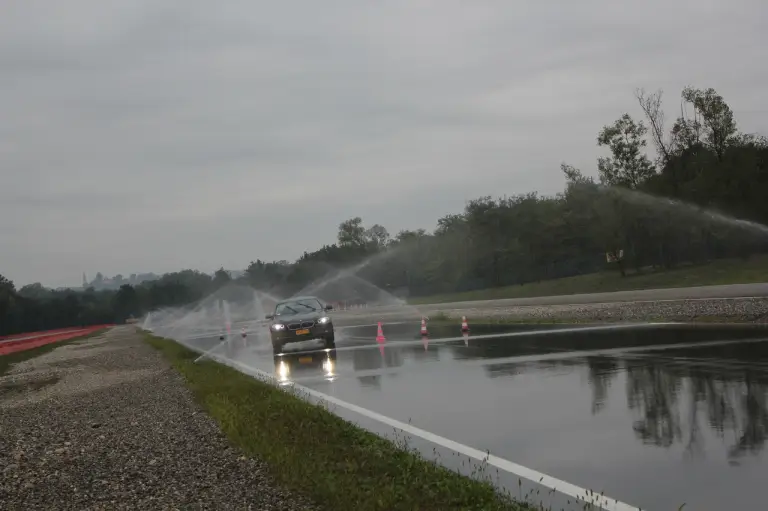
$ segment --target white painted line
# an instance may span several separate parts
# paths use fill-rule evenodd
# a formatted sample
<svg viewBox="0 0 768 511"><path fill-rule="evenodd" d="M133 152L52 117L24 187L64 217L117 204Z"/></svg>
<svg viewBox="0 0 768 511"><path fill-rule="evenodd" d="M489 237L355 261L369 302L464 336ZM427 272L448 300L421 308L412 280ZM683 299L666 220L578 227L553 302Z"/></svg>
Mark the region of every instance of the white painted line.
<svg viewBox="0 0 768 511"><path fill-rule="evenodd" d="M316 398L346 409L358 414L422 438L432 443L462 454L520 477L584 502L599 506L606 511L638 511L639 508L588 490L548 475L465 445L361 407L315 390L293 383L292 387ZM276 384L275 378L270 374L237 361L211 354L210 358L214 359L239 371Z"/></svg>

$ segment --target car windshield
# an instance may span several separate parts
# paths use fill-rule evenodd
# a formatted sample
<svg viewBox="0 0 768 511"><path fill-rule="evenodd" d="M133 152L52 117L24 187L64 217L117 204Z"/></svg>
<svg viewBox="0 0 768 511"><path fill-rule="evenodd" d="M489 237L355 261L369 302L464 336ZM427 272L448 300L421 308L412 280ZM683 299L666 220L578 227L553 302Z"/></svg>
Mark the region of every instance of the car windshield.
<svg viewBox="0 0 768 511"><path fill-rule="evenodd" d="M278 316L285 316L318 311L323 309L318 300L314 299L303 299L301 300L297 300L281 303L276 306L275 315Z"/></svg>

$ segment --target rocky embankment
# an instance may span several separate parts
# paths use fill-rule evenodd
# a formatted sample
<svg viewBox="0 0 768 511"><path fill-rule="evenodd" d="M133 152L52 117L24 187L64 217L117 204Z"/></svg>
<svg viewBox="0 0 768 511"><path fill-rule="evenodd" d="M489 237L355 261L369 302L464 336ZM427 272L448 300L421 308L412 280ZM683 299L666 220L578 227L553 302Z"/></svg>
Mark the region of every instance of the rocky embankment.
<svg viewBox="0 0 768 511"><path fill-rule="evenodd" d="M686 299L677 300L633 301L594 303L523 305L508 304L511 300L451 303L411 306L376 307L355 311L340 311L334 315L334 321L341 326L369 322L413 321L425 316L432 318L447 317L455 320L465 315L473 321L547 322L575 322L582 323L663 321L687 322L698 321L751 322L768 322L768 297L748 298Z"/></svg>
<svg viewBox="0 0 768 511"><path fill-rule="evenodd" d="M444 306L429 306L431 313L442 313L450 317L466 316L478 319L487 319L507 321L545 321L604 322L678 321L714 321L745 322L764 322L768 317L768 298L736 298L734 299L706 299L663 301L600 303L557 305L535 305L496 307L495 306L451 308L449 303Z"/></svg>

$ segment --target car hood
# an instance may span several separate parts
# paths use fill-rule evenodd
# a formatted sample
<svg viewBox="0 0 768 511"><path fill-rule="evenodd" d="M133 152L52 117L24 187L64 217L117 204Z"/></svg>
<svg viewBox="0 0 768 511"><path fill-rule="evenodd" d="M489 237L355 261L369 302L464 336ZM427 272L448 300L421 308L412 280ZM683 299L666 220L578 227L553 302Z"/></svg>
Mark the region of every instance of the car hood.
<svg viewBox="0 0 768 511"><path fill-rule="evenodd" d="M311 320L316 320L327 315L323 312L310 312L310 313L287 315L276 316L273 320L273 322L278 323L290 323L306 321Z"/></svg>

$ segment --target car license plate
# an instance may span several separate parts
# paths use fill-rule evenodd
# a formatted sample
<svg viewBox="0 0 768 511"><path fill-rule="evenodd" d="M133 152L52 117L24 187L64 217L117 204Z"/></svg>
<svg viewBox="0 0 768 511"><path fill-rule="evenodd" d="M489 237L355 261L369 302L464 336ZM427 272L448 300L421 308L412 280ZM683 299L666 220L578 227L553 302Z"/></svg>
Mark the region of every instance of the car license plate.
<svg viewBox="0 0 768 511"><path fill-rule="evenodd" d="M296 330L296 334L299 335L305 335L310 333L310 330L308 329L298 329L300 330Z"/></svg>
<svg viewBox="0 0 768 511"><path fill-rule="evenodd" d="M311 358L313 357L300 357L299 359L299 363L311 363L313 359Z"/></svg>

